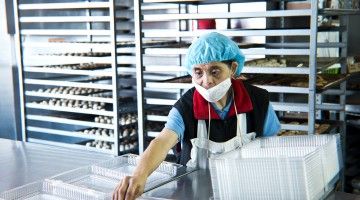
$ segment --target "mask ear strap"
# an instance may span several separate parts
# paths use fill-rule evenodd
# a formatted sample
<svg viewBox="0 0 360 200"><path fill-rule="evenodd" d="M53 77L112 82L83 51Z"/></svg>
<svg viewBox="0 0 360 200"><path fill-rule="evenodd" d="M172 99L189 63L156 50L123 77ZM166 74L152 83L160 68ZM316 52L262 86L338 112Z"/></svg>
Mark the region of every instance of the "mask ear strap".
<svg viewBox="0 0 360 200"><path fill-rule="evenodd" d="M234 91L233 89L232 99L233 97L234 107L235 111L237 120L237 126L238 126L239 126L240 123L240 121L237 110L235 99L234 95ZM240 142L242 145L242 135L240 132L239 136L240 134ZM239 127L238 127L237 128L237 132L238 130Z"/></svg>
<svg viewBox="0 0 360 200"><path fill-rule="evenodd" d="M234 89L232 92L232 96L234 104L235 114L236 112L236 116L238 119L238 114L235 100L234 95Z"/></svg>
<svg viewBox="0 0 360 200"><path fill-rule="evenodd" d="M208 144L207 151L207 158L209 158L209 144L210 138L209 140L210 136L210 130L211 116L210 108L210 104L208 101L208 131L207 129L208 134L207 132L208 137L207 140L208 138L207 143Z"/></svg>

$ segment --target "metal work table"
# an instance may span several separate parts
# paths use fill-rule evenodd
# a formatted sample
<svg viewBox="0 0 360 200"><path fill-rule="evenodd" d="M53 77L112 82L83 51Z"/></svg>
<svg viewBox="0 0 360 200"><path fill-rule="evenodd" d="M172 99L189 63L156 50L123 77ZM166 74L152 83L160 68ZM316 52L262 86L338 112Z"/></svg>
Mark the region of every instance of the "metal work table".
<svg viewBox="0 0 360 200"><path fill-rule="evenodd" d="M4 139L0 139L0 192L4 191L48 177L69 170L79 167L93 164L102 161L113 158L113 156L108 154L78 150L64 148L46 145L16 141Z"/></svg>
<svg viewBox="0 0 360 200"><path fill-rule="evenodd" d="M156 198L184 200L195 199L202 199L206 200L210 199L213 195L210 176L209 171L203 170L198 170L180 177L177 179L145 193L144 192L143 197L149 197Z"/></svg>
<svg viewBox="0 0 360 200"><path fill-rule="evenodd" d="M39 144L0 139L0 192L7 190L29 183L40 180L53 175L79 167L89 165L112 158L113 156L101 153L69 149ZM147 192L142 195L143 199L175 199L179 200L200 199L211 199L213 195L211 184L211 180L209 172L204 170L198 170L179 177L172 181ZM336 192L329 195L325 200L360 200L360 196L340 192Z"/></svg>
<svg viewBox="0 0 360 200"><path fill-rule="evenodd" d="M209 200L213 199L213 193L211 184L211 180L209 172L205 170L198 170L180 177L173 181L152 190L143 194L144 199L168 199L185 200L194 199ZM332 192L323 199L330 200L360 200L360 196L352 194L340 192Z"/></svg>

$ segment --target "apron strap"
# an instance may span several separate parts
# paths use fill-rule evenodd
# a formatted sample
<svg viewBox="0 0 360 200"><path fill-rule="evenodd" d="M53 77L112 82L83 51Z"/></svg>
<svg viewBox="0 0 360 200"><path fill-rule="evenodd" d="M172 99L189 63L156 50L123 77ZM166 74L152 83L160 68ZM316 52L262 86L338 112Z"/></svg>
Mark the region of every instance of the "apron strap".
<svg viewBox="0 0 360 200"><path fill-rule="evenodd" d="M197 137L200 138L206 139L208 138L207 135L207 129L206 125L205 120L198 120L197 131Z"/></svg>
<svg viewBox="0 0 360 200"><path fill-rule="evenodd" d="M247 122L246 113L242 113L237 115L237 130L236 134L237 136L241 136L241 134L246 134L247 132Z"/></svg>

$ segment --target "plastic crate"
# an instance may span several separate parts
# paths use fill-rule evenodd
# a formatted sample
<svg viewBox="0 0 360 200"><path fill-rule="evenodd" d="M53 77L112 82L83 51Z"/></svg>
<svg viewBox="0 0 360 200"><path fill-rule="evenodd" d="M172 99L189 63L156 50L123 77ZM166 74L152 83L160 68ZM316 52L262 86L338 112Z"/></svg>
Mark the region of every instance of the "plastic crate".
<svg viewBox="0 0 360 200"><path fill-rule="evenodd" d="M119 182L121 178L122 177L119 177L115 174L106 174L110 176L104 176L95 168L97 167L89 166L87 167L77 168L77 169L69 171L66 172L55 176L50 178L52 180L60 181L69 184L86 189L110 194L115 188Z"/></svg>
<svg viewBox="0 0 360 200"><path fill-rule="evenodd" d="M107 193L112 193L120 180L126 176L130 176L134 171L139 158L139 156L131 154L127 154L104 162L87 167L75 169L53 177L50 179L61 181L84 188L102 192ZM148 177L145 187L145 192L161 184L170 180L175 176L177 171L181 166L176 164L166 162L162 162L158 168Z"/></svg>
<svg viewBox="0 0 360 200"><path fill-rule="evenodd" d="M135 169L140 157L137 155L132 154L128 154L123 156L118 157L111 160L100 163L93 166L96 171L106 176L110 175L114 175L121 178L125 176L131 175ZM146 185L144 190L147 191L151 189L156 187L161 184L167 182L177 175L178 169L183 166L178 164L163 161L159 166L147 179Z"/></svg>
<svg viewBox="0 0 360 200"><path fill-rule="evenodd" d="M131 154L120 156L104 162L94 165L79 168L59 174L41 182L36 182L7 191L0 194L0 200L15 200L20 199L43 200L61 200L65 199L76 200L104 200L111 199L112 193L117 185L124 176L131 175L138 162L139 156ZM151 174L146 183L145 190L149 190L162 184L171 181L174 176L176 176L180 168L183 169L182 165L166 162L162 162L158 168Z"/></svg>
<svg viewBox="0 0 360 200"><path fill-rule="evenodd" d="M279 137L259 138L238 150L233 151L222 155L218 155L210 158L210 170L214 195L214 199L285 199L283 200L296 199L303 200L318 199L324 194L327 189L327 184L339 171L338 141L339 135L322 135L320 136L297 136Z"/></svg>
<svg viewBox="0 0 360 200"><path fill-rule="evenodd" d="M342 167L342 156L340 144L340 138L339 134L330 134L328 135L307 135L293 136L271 137L259 138L250 144L245 147L248 148L259 148L282 147L319 147L320 149L322 163L322 167L324 172L324 183L330 183L333 178L337 175L339 171Z"/></svg>
<svg viewBox="0 0 360 200"><path fill-rule="evenodd" d="M321 157L318 148L312 147L306 148L289 148L281 149L277 148L259 149L243 149L230 152L220 156L216 156L210 159L210 170L214 194L214 199L281 199L285 200L296 199L302 200L317 199L324 193L323 186L323 176L321 168Z"/></svg>

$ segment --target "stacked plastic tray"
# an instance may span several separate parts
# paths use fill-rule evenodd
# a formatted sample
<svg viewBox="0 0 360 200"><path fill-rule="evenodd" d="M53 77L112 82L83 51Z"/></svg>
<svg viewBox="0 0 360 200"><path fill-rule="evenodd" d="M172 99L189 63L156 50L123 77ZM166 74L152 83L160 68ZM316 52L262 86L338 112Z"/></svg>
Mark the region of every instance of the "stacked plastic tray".
<svg viewBox="0 0 360 200"><path fill-rule="evenodd" d="M339 135L316 135L314 136L297 136L279 137L259 138L238 150L210 158L210 170L214 195L214 199L279 199L288 200L292 199L305 200L318 199L324 195L329 183L336 175L339 171L340 167L339 162Z"/></svg>
<svg viewBox="0 0 360 200"><path fill-rule="evenodd" d="M134 155L127 155L129 156L118 157L118 158L101 163L94 166L95 169L104 175L111 174L115 174L119 177L123 177L132 174L138 161L138 156ZM178 170L182 165L180 165L168 162L163 162L148 178L145 187L145 191L152 189L158 185L163 183L167 181L176 175Z"/></svg>
<svg viewBox="0 0 360 200"><path fill-rule="evenodd" d="M76 200L84 200L91 199L95 200L109 199L111 196L105 194L100 192L92 191L84 191L82 188L56 181L52 180L43 180L45 181L32 183L21 187L10 190L5 192L0 195L0 199L10 200L14 199L41 200L63 200L67 199Z"/></svg>
<svg viewBox="0 0 360 200"><path fill-rule="evenodd" d="M0 199L10 200L21 199L29 199L33 200L40 199L55 199L90 200L111 199L112 193L121 179L126 176L131 175L137 163L138 159L138 155L127 154L99 164L75 169L55 176L44 181L30 184L4 192L0 194ZM181 166L173 163L163 162L149 177L145 186L145 191L149 190L171 180L177 174L178 170Z"/></svg>

